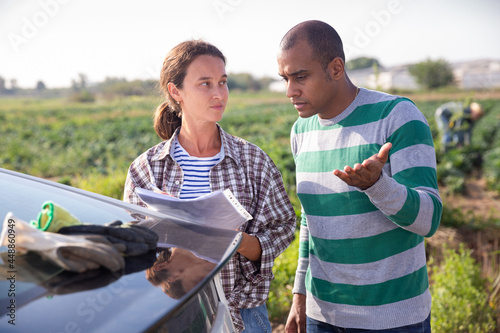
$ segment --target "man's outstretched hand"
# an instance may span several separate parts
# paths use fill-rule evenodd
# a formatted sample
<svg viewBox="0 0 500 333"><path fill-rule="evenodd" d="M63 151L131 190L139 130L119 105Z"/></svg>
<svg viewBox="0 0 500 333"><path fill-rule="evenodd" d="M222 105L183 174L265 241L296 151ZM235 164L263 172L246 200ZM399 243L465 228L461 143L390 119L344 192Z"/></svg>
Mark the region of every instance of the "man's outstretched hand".
<svg viewBox="0 0 500 333"><path fill-rule="evenodd" d="M352 168L349 166L345 166L343 172L337 169L332 172L347 184L353 186L360 188L364 190L372 186L380 177L383 167L388 160L389 152L392 147L392 143L385 143L377 154L373 155L361 163L356 163Z"/></svg>

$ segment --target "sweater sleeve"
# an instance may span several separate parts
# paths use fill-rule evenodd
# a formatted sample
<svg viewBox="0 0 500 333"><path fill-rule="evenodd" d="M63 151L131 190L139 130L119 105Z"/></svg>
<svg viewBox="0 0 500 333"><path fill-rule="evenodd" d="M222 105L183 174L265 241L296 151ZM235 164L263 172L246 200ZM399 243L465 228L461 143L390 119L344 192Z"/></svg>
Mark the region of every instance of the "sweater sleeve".
<svg viewBox="0 0 500 333"><path fill-rule="evenodd" d="M409 100L396 104L388 117L387 128L388 136L386 142L391 142L392 146L389 156L389 161L384 167L380 179L373 185L364 191L375 206L393 222L405 229L426 237L432 236L439 226L442 210L442 204L438 190L436 167L436 157L431 132L425 117Z"/></svg>
<svg viewBox="0 0 500 333"><path fill-rule="evenodd" d="M302 209L302 217L300 226L299 243L299 250L298 263L294 283L293 293L306 294L305 282L307 270L309 266L309 230L307 225L306 214Z"/></svg>
<svg viewBox="0 0 500 333"><path fill-rule="evenodd" d="M307 270L309 266L309 230L307 224L307 220L305 212L303 208L301 208L301 218L299 238L299 250L298 263L295 276L294 284L293 293L306 294L305 282ZM297 122L293 125L290 136L291 149L294 159L296 158L298 151L299 146L298 139L296 132Z"/></svg>

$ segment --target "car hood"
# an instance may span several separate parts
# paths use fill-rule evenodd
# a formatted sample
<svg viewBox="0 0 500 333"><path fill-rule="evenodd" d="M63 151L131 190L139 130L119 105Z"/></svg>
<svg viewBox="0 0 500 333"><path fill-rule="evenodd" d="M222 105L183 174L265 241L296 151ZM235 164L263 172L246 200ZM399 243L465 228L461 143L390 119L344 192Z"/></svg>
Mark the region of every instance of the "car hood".
<svg viewBox="0 0 500 333"><path fill-rule="evenodd" d="M49 199L56 201L83 220L98 224L103 224L118 219L124 222L134 221L137 215L147 215L147 219L139 222L155 231L159 236L159 247L155 250L140 256L126 258L125 270L118 272L111 272L103 268L79 273L65 271L43 259L36 253L21 255L4 247L0 247L0 274L3 278L0 282L0 332L83 332L146 331L173 316L212 280L235 252L241 239L241 233L233 230L222 230L183 221L134 205L60 184L6 170L0 168L0 223L9 211L26 221L34 218L39 211L42 203ZM206 262L208 268L192 287L180 295L171 295L161 285L155 285L148 277L148 273L159 259L159 253L167 249L173 254L172 248L186 251L198 262Z"/></svg>

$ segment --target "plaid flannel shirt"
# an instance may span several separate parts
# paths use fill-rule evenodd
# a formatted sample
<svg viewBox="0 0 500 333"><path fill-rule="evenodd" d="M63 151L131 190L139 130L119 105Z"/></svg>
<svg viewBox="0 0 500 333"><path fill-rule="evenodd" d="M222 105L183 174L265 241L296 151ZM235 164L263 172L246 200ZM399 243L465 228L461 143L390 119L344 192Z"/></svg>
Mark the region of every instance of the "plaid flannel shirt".
<svg viewBox="0 0 500 333"><path fill-rule="evenodd" d="M210 170L210 184L212 192L229 188L244 208L252 215L253 219L242 225L239 229L259 239L262 250L261 260L257 262L251 261L237 252L220 273L223 288L230 308L233 321L238 332L243 329L243 323L239 312L239 308L253 308L264 304L267 299L271 282L274 277L272 271L275 258L285 250L292 240L296 221L296 216L283 184L281 174L269 156L257 146L242 139L227 134L219 126L224 152L224 158ZM134 191L136 187L152 190L154 186L178 198L183 180L183 173L180 167L173 159L173 138L178 135L179 128L170 139L162 142L143 153L131 164L125 185L124 200L131 203L146 206Z"/></svg>

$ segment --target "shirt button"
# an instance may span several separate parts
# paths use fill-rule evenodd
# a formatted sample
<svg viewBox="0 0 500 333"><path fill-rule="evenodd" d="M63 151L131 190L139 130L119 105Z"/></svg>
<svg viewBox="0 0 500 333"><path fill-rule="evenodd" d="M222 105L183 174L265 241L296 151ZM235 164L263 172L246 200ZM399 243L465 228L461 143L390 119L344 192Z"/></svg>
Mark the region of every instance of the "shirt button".
<svg viewBox="0 0 500 333"><path fill-rule="evenodd" d="M175 181L175 184L178 185L180 184L180 181L176 180L178 181Z"/></svg>

